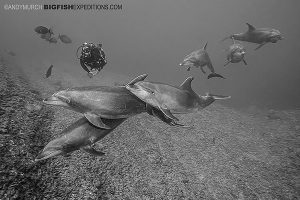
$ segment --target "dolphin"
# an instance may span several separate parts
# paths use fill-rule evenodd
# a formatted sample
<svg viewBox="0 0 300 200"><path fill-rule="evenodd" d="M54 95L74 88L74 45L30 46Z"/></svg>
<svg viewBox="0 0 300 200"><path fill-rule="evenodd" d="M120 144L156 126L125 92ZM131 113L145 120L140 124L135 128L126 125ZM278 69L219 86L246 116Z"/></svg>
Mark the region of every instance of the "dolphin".
<svg viewBox="0 0 300 200"><path fill-rule="evenodd" d="M206 66L208 67L208 68L211 72L212 73L208 75L208 79L213 77L217 77L224 78L222 75L215 73L215 71L209 56L206 50L207 44L208 43L206 43L203 48L198 50L194 51L185 57L182 63L179 64L179 66L188 66L187 71L190 71L191 67L200 67L201 71L205 74L206 73L203 68Z"/></svg>
<svg viewBox="0 0 300 200"><path fill-rule="evenodd" d="M227 62L223 65L225 66L229 64L230 63L237 63L241 61L243 61L246 66L247 64L247 63L244 58L246 51L243 45L238 43L237 42L236 44L234 39L231 40L233 40L233 44L229 47L227 55Z"/></svg>
<svg viewBox="0 0 300 200"><path fill-rule="evenodd" d="M80 87L58 91L59 92L55 93L50 97L43 100L44 103L50 105L62 106L63 107L84 114L88 121L94 125L100 128L107 129L111 128L102 121L103 118L110 119L114 119L127 118L143 112L154 113L153 115L169 125L175 126L179 125L164 117L163 113L160 113L161 111L154 108L149 105L146 108L146 104L126 89L125 86L92 86L88 87Z"/></svg>
<svg viewBox="0 0 300 200"><path fill-rule="evenodd" d="M248 30L247 31L243 33L233 34L231 36L227 37L222 40L223 41L229 38L234 38L232 39L243 41L259 44L259 46L254 49L256 50L260 48L266 44L271 42L272 43L278 43L276 42L283 39L283 38L279 30L278 30L271 28L256 28L252 25L248 23L245 24L248 26Z"/></svg>
<svg viewBox="0 0 300 200"><path fill-rule="evenodd" d="M91 124L83 117L62 131L61 136L49 142L44 148L40 154L36 157L35 161L39 161L43 160L59 155L66 155L72 152L80 149L97 156L101 156L105 154L98 151L93 148L93 144L94 144L98 141L103 138L112 131L118 126L126 120L125 118L121 119L101 119L112 128L108 130L106 129L100 129L96 127Z"/></svg>
<svg viewBox="0 0 300 200"><path fill-rule="evenodd" d="M145 103L129 92L125 87L109 86L90 86L88 87L78 87L59 91L55 93L50 97L43 100L45 104L60 106L78 112L83 113L90 123L97 127L107 129L111 128L102 121L103 118L110 119L114 119L127 118L146 111Z"/></svg>
<svg viewBox="0 0 300 200"><path fill-rule="evenodd" d="M125 86L129 91L147 104L146 107L151 106L160 110L164 115L164 117L171 121L173 123L177 123L178 119L172 114L183 114L196 112L208 106L216 100L222 99L226 99L231 98L230 96L214 95L206 93L206 96L201 96L197 94L193 91L191 87L191 83L194 78L189 76L179 87L166 84L163 83L147 82L143 80L147 77L147 74L143 74L134 79Z"/></svg>

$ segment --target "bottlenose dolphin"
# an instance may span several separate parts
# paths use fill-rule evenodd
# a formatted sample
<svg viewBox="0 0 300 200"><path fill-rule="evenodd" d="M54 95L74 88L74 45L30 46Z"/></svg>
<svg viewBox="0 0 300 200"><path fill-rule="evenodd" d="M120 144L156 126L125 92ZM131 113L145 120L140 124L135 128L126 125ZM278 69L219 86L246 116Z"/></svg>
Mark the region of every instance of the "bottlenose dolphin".
<svg viewBox="0 0 300 200"><path fill-rule="evenodd" d="M157 117L164 122L170 125L180 125L174 123L168 119L164 117L163 118L164 114L159 110L155 109L149 105L148 105L146 109L146 103L142 101L126 89L125 86L92 86L88 87L84 87L62 90L54 94L50 97L42 101L45 103L51 105L61 106L74 111L83 113L90 123L100 128L109 129L111 128L102 121L103 118L110 119L114 119L127 118L143 112L154 113L153 115Z"/></svg>
<svg viewBox="0 0 300 200"><path fill-rule="evenodd" d="M59 91L43 101L45 103L51 105L61 106L74 111L82 113L89 121L91 123L99 128L110 129L109 126L102 122L102 118L110 119L114 119L127 118L132 116L146 111L145 103L129 92L125 87L107 86L91 86L87 87L80 87L69 89Z"/></svg>
<svg viewBox="0 0 300 200"><path fill-rule="evenodd" d="M256 50L260 48L266 44L272 42L270 43L275 43L279 40L282 40L283 38L279 30L274 29L270 28L256 28L252 25L248 23L246 23L248 27L248 29L247 31L243 33L233 34L231 36L227 37L222 40L223 41L229 38L234 38L232 39L243 41L259 44L260 45L256 48L254 49Z"/></svg>
<svg viewBox="0 0 300 200"><path fill-rule="evenodd" d="M224 78L222 75L215 73L215 71L209 56L206 50L207 44L207 42L204 47L201 49L194 51L185 57L182 63L179 64L179 66L188 66L187 71L190 71L191 66L192 67L196 67L196 68L200 67L201 71L205 74L206 73L203 68L206 66L208 67L208 68L211 72L212 73L208 75L208 79L213 77L217 77Z"/></svg>
<svg viewBox="0 0 300 200"><path fill-rule="evenodd" d="M129 83L125 86L129 91L147 104L147 106L151 106L160 110L165 116L168 119L175 123L179 120L171 113L178 114L182 114L195 112L200 110L206 107L212 103L216 100L221 99L227 99L231 96L214 95L210 94L206 94L206 96L202 96L198 95L193 91L191 87L191 83L194 78L193 77L189 77L178 87L162 83L149 82L143 81L147 76L147 74L143 74L134 79Z"/></svg>
<svg viewBox="0 0 300 200"><path fill-rule="evenodd" d="M127 119L101 119L112 128L108 130L104 129L100 129L94 126L88 122L85 118L81 118L71 125L62 131L62 136L51 141L46 145L42 151L35 160L36 161L44 160L58 155L65 155L79 149L83 150L94 155L101 156L105 154L96 150L91 146L108 134L123 122Z"/></svg>
<svg viewBox="0 0 300 200"><path fill-rule="evenodd" d="M234 39L231 40L233 40L233 44L229 47L227 55L227 62L223 65L225 66L229 64L230 63L239 63L237 62L243 61L246 66L247 64L247 63L244 58L246 51L242 44L237 43L236 44Z"/></svg>

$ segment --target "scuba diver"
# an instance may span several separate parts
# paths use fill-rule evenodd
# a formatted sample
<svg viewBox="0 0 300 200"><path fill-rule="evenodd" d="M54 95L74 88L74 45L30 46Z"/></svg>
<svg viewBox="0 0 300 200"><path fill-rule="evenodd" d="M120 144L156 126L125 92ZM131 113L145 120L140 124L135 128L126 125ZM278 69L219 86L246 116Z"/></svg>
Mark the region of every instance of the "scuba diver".
<svg viewBox="0 0 300 200"><path fill-rule="evenodd" d="M105 54L102 48L102 44L98 44L97 47L95 44L91 43L86 43L86 42L78 48L76 54L77 54L77 58L80 59L80 63L83 69L88 72L88 76L91 78L100 72L107 63ZM78 51L81 47L81 54L79 58L78 56Z"/></svg>

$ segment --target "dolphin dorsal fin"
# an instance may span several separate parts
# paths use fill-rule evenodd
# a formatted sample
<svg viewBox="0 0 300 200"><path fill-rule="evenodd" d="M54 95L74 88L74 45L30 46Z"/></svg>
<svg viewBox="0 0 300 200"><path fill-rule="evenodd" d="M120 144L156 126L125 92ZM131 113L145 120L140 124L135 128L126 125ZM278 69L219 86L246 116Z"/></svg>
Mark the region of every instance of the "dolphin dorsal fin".
<svg viewBox="0 0 300 200"><path fill-rule="evenodd" d="M246 23L248 27L248 31L251 32L249 31L254 31L255 29L256 28L252 25L248 23Z"/></svg>
<svg viewBox="0 0 300 200"><path fill-rule="evenodd" d="M205 50L206 50L208 42L207 41L203 48Z"/></svg>
<svg viewBox="0 0 300 200"><path fill-rule="evenodd" d="M191 83L194 78L195 77L188 77L180 86L181 89L186 90L192 91L191 84Z"/></svg>
<svg viewBox="0 0 300 200"><path fill-rule="evenodd" d="M148 75L149 74L144 74L142 75L141 75L137 77L130 81L127 85L133 85L138 82L141 81L143 81Z"/></svg>

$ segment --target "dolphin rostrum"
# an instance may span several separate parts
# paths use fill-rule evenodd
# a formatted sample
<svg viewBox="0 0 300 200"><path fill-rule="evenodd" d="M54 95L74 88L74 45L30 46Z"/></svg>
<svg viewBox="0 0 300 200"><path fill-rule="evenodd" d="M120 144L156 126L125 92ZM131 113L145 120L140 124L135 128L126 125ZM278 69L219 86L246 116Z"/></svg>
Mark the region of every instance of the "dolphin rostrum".
<svg viewBox="0 0 300 200"><path fill-rule="evenodd" d="M182 63L179 64L179 66L184 66L188 67L186 71L190 71L191 67L194 67L199 68L200 66L201 71L205 74L204 68L206 65L211 72L212 73L208 75L208 79L213 77L217 77L224 78L222 75L215 73L215 71L209 56L206 50L207 44L207 42L204 47L201 49L194 51L185 57Z"/></svg>
<svg viewBox="0 0 300 200"><path fill-rule="evenodd" d="M203 96L198 95L193 91L191 87L191 83L194 78L192 77L187 78L179 87L168 85L169 84L142 81L147 77L147 73L139 76L133 80L125 86L129 91L147 104L147 106L151 106L160 110L164 114L166 118L172 121L172 123L177 123L178 119L172 114L179 114L192 113L202 109L206 107L218 99L227 99L231 96L214 95L210 94Z"/></svg>
<svg viewBox="0 0 300 200"><path fill-rule="evenodd" d="M127 119L102 119L107 125L111 127L109 130L105 129L100 129L94 126L88 122L85 118L81 118L71 125L62 131L62 136L51 141L46 145L42 151L35 160L36 161L44 160L58 155L66 155L76 150L80 149L97 156L101 156L105 154L98 151L93 148L93 144L94 144L112 131L123 122Z"/></svg>
<svg viewBox="0 0 300 200"><path fill-rule="evenodd" d="M223 65L225 66L229 64L230 63L237 63L241 61L243 61L246 66L247 64L247 63L244 58L246 51L243 45L238 43L237 42L236 44L234 39L231 40L233 40L233 44L229 47L227 55L227 62Z"/></svg>
<svg viewBox="0 0 300 200"><path fill-rule="evenodd" d="M232 39L243 41L259 44L259 46L254 49L256 50L260 48L266 44L271 42L272 43L277 43L278 40L282 40L283 38L279 30L278 30L271 28L256 28L252 25L248 23L246 23L248 27L248 29L247 31L243 33L233 34L231 36L227 37L222 40L223 41L229 38L234 38Z"/></svg>

